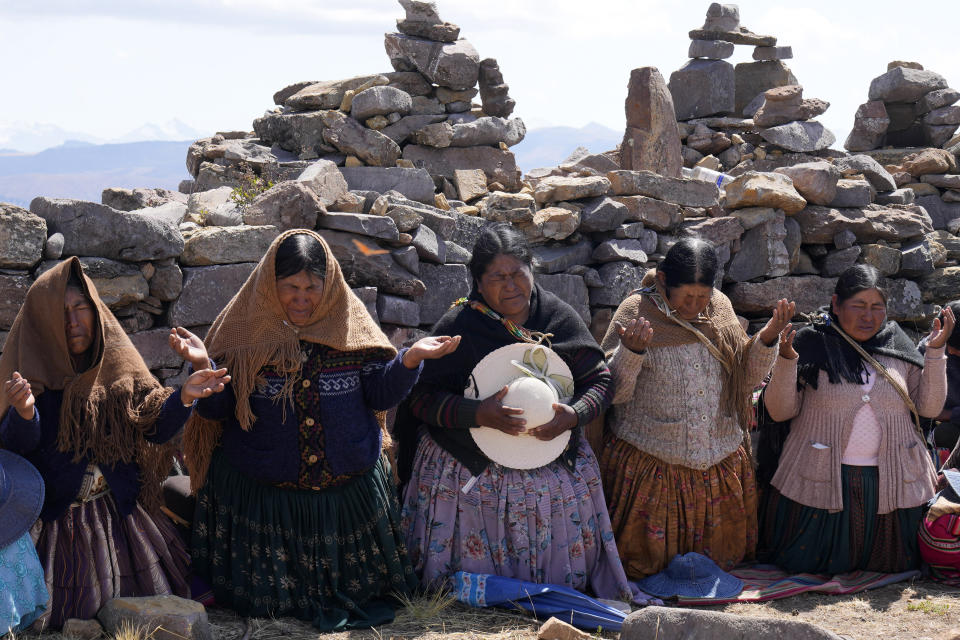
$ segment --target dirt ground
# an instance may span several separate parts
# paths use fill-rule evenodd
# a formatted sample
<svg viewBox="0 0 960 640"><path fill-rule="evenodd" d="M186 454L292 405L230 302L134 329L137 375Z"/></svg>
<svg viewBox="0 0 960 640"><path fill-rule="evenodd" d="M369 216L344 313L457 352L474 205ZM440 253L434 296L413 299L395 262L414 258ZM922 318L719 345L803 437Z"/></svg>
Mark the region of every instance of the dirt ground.
<svg viewBox="0 0 960 640"><path fill-rule="evenodd" d="M704 608L739 615L797 619L813 623L852 640L896 639L925 640L945 640L954 638L944 632L960 627L960 589L952 589L927 580L919 579L849 596L805 594L761 604L737 604ZM374 629L325 634L319 634L307 624L291 619L245 619L232 612L220 609L210 609L209 614L215 640L435 640L450 638L466 640L536 640L539 623L529 616L498 609L473 609L456 602L439 605L428 600L420 600L401 610L393 623ZM44 633L43 640L67 640L61 634ZM602 633L594 637L616 640L618 633ZM23 634L18 638L38 638Z"/></svg>

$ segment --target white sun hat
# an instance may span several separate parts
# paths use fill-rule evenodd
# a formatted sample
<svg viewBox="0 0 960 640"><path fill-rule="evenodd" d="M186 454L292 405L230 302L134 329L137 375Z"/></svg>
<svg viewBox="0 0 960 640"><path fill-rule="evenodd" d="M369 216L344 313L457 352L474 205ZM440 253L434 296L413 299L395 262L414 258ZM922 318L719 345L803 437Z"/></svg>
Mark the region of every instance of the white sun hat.
<svg viewBox="0 0 960 640"><path fill-rule="evenodd" d="M475 367L471 375L471 381L464 393L466 397L484 400L507 385L508 392L502 401L502 405L524 409L524 413L517 416L526 420L525 432L518 435L511 435L494 428L480 426L470 429L470 433L478 447L491 461L512 469L532 469L541 467L555 460L566 448L571 435L569 430L548 441L541 440L530 434L531 430L550 421L554 416L553 403L567 403L573 395L574 386L572 373L560 356L546 346L524 343L516 343L499 348L486 355Z"/></svg>

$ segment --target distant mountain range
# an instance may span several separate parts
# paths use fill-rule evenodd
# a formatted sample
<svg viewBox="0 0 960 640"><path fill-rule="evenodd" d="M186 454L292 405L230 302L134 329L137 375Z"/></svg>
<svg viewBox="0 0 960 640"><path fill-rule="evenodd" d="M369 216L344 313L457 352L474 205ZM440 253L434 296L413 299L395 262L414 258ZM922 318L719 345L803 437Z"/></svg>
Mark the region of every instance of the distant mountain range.
<svg viewBox="0 0 960 640"><path fill-rule="evenodd" d="M62 145L70 141L96 144L197 139L209 135L190 126L177 119L172 119L162 124L148 123L115 138L108 139L81 132L62 129L58 126L44 123L0 122L0 154L8 153L14 150L27 153L34 153Z"/></svg>
<svg viewBox="0 0 960 640"><path fill-rule="evenodd" d="M146 125L127 136L139 135L157 138L182 134L179 124L190 134L177 140L159 139L99 144L80 134L81 139L59 139L64 130L44 125L36 125L29 136L22 128L16 136L0 127L0 201L28 207L31 200L38 195L51 197L80 199L99 202L103 189L110 187L157 187L176 190L181 180L189 178L185 165L187 149L193 141L203 135L175 120L165 126ZM621 141L622 133L592 122L584 127L547 127L528 130L525 140L512 148L519 167L526 171L534 168L556 166L579 146L587 147L591 152L598 153L612 149ZM33 145L44 136L58 139L57 145L35 153L17 145L15 140L28 141Z"/></svg>

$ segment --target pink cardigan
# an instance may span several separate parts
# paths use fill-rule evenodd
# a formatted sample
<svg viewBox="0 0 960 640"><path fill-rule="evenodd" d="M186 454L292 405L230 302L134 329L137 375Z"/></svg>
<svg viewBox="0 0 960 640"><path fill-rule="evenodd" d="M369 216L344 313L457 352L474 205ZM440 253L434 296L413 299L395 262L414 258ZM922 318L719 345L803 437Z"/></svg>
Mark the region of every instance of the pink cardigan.
<svg viewBox="0 0 960 640"><path fill-rule="evenodd" d="M797 360L778 357L765 396L767 411L775 421L792 420L791 428L772 482L781 494L803 505L837 512L843 509L841 477L841 458L848 441L855 415L865 402L869 402L883 428L878 461L879 481L878 513L882 514L923 504L933 496L936 474L925 446L916 433L910 412L897 392L885 378L878 376L868 395L858 385L847 383L832 384L821 370L817 390L809 387L797 392ZM942 410L946 394L946 360L941 349L927 349L923 370L897 359L881 356L876 359L907 388L921 416L934 417Z"/></svg>

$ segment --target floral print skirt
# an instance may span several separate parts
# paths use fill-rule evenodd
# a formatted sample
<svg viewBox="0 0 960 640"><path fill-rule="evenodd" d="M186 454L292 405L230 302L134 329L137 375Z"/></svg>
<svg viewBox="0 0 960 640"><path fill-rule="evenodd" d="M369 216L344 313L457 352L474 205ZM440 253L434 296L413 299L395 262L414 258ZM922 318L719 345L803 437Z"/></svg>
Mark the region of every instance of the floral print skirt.
<svg viewBox="0 0 960 640"><path fill-rule="evenodd" d="M400 534L397 500L389 465L382 457L371 470L341 486L315 491L279 488L247 477L233 468L219 450L213 456L206 483L198 494L191 549L195 572L212 585L215 602L249 616L293 616L310 622L318 629L326 631L377 626L394 620L395 594L409 594L418 585Z"/></svg>
<svg viewBox="0 0 960 640"><path fill-rule="evenodd" d="M608 498L611 518L626 572L631 579L639 579L663 571L676 554L698 552L709 557L727 572L742 561L752 559L755 553L758 535L757 494L752 465L742 447L705 471L665 462L637 448L628 442L609 433L601 459L604 487Z"/></svg>
<svg viewBox="0 0 960 640"><path fill-rule="evenodd" d="M44 612L48 599L43 570L28 531L11 543L0 549L0 637L9 632L28 627L32 622Z"/></svg>
<svg viewBox="0 0 960 640"><path fill-rule="evenodd" d="M575 467L572 471L559 460L537 469L515 470L491 462L480 476L473 480L468 469L423 431L415 458L413 474L405 490L402 523L415 570L427 588L442 588L458 570L510 577L541 583L559 584L592 593L599 598L630 600L632 594L618 555L602 491L597 461L587 442L581 438Z"/></svg>

